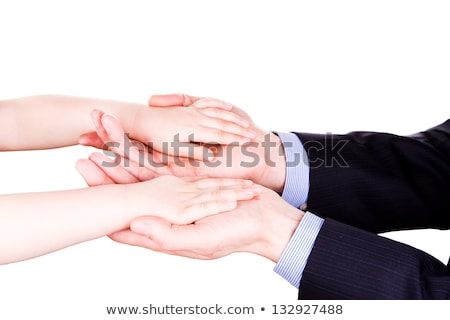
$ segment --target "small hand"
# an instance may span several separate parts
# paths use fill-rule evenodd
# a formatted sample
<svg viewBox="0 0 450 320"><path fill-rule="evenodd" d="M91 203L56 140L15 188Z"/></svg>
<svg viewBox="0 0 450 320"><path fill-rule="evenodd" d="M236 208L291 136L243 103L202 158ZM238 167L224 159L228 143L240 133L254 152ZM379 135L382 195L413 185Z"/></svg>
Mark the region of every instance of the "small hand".
<svg viewBox="0 0 450 320"><path fill-rule="evenodd" d="M130 211L140 216L151 214L166 219L172 223L181 225L191 223L206 216L213 215L234 209L240 200L248 200L258 195L262 191L261 187L248 180L236 179L206 179L202 177L190 178L180 178L172 176L161 176L150 181L127 185L128 189L127 196L131 199L130 204Z"/></svg>
<svg viewBox="0 0 450 320"><path fill-rule="evenodd" d="M131 141L124 131L118 119L99 110L94 110L91 114L92 121L95 125L97 131L88 137L84 135L84 139L90 139L89 144L102 144L102 148L108 149L116 156L113 160L104 153L96 152L91 154L88 159L80 159L77 163L77 169L86 181L88 185L93 186L114 183L124 184L150 180L161 175L156 169L155 165L162 166L160 159L162 154L154 150L149 150L148 146L142 143L135 141Z"/></svg>
<svg viewBox="0 0 450 320"><path fill-rule="evenodd" d="M226 144L238 142L243 143L250 141L256 137L257 133L249 127L249 122L236 113L228 111L232 106L220 100L209 98L196 100L192 106L167 108L151 107L147 109L139 109L132 123L126 130L131 138L151 146L155 150L172 155L197 159L203 159L205 149L197 143L209 143ZM96 134L88 133L80 137L79 144L101 147L101 140Z"/></svg>

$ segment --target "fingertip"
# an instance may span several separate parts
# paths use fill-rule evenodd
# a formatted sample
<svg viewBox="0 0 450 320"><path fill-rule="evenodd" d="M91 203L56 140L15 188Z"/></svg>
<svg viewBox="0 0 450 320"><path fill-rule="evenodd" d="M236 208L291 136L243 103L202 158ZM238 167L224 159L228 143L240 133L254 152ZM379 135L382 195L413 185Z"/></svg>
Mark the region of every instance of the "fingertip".
<svg viewBox="0 0 450 320"><path fill-rule="evenodd" d="M98 152L95 152L91 153L88 157L89 160L95 162L102 156L102 153Z"/></svg>
<svg viewBox="0 0 450 320"><path fill-rule="evenodd" d="M229 111L233 109L233 105L231 103L225 102L224 107L224 109Z"/></svg>
<svg viewBox="0 0 450 320"><path fill-rule="evenodd" d="M99 109L93 109L90 114L92 118L93 117L100 117L103 113L104 112Z"/></svg>
<svg viewBox="0 0 450 320"><path fill-rule="evenodd" d="M82 145L87 146L89 142L89 138L85 135L87 134L82 134L84 135L79 136L78 140L78 144Z"/></svg>
<svg viewBox="0 0 450 320"><path fill-rule="evenodd" d="M142 235L147 237L151 235L152 231L152 224L145 220L138 220L131 223L130 228L131 231L137 234Z"/></svg>
<svg viewBox="0 0 450 320"><path fill-rule="evenodd" d="M92 120L96 128L98 128L100 124L100 120L104 112L98 109L93 109L90 114Z"/></svg>
<svg viewBox="0 0 450 320"><path fill-rule="evenodd" d="M101 117L100 121L103 128L108 135L110 135L111 131L111 125L114 125L116 118L111 115L107 114L103 114Z"/></svg>
<svg viewBox="0 0 450 320"><path fill-rule="evenodd" d="M83 172L85 165L86 167L86 162L90 160L84 159L78 159L75 164L75 167L77 171L81 174Z"/></svg>
<svg viewBox="0 0 450 320"><path fill-rule="evenodd" d="M148 106L153 106L153 102L152 102L154 95L152 95L148 98L147 102Z"/></svg>

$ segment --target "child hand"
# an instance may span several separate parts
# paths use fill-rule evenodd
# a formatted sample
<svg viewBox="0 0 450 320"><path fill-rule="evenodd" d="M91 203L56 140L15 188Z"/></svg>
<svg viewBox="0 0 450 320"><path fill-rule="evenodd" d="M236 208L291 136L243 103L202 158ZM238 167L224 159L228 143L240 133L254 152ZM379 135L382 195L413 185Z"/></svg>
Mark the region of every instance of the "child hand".
<svg viewBox="0 0 450 320"><path fill-rule="evenodd" d="M130 137L143 142L151 142L154 149L174 156L187 157L195 159L205 159L204 148L195 145L192 143L199 143L220 144L225 145L238 142L243 143L250 141L256 137L256 132L249 128L249 123L240 116L229 110L233 107L219 100L210 98L204 98L187 107L177 107L165 108L151 107L141 111L141 115L137 119L134 127L135 131L130 133Z"/></svg>
<svg viewBox="0 0 450 320"><path fill-rule="evenodd" d="M124 184L150 180L165 173L156 171L156 167L149 164L161 163L162 154L154 150L149 150L147 146L142 143L135 141L131 141L125 133L121 124L118 119L99 110L92 110L91 117L97 131L89 136L85 136L79 139L90 139L88 144L91 145L95 142L100 145L99 148L107 149L115 154L115 158L112 159L103 153L97 152L91 154L88 159L80 159L77 163L77 169L89 186L118 183ZM170 174L169 170L165 174Z"/></svg>
<svg viewBox="0 0 450 320"><path fill-rule="evenodd" d="M176 156L197 159L204 159L207 151L204 147L198 145L198 143L214 143L226 145L235 142L245 143L255 138L257 134L250 126L249 122L242 116L230 111L233 106L222 101L211 98L203 98L196 101L191 105L184 107L150 107L146 109L140 109L127 127L123 124L127 133L134 139L150 145L155 150ZM100 141L95 135L87 134L80 137L80 143L99 147Z"/></svg>
<svg viewBox="0 0 450 320"><path fill-rule="evenodd" d="M149 215L162 217L175 224L189 224L206 216L212 215L231 210L236 208L238 200L249 200L259 195L262 191L261 186L255 184L249 180L189 177L181 178L167 175L156 178L150 181L127 185L130 189L127 193L132 199L131 203L134 208L130 211L139 216ZM133 206L138 203L138 207Z"/></svg>

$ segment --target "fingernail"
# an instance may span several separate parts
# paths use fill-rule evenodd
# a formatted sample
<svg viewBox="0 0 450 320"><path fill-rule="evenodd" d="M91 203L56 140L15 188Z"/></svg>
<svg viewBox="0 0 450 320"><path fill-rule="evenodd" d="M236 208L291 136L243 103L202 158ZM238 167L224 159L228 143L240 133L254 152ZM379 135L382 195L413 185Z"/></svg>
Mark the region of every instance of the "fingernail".
<svg viewBox="0 0 450 320"><path fill-rule="evenodd" d="M150 235L152 230L152 226L150 224L143 222L134 222L130 227L131 231L132 231L141 235L148 236Z"/></svg>
<svg viewBox="0 0 450 320"><path fill-rule="evenodd" d="M252 180L244 180L243 184L245 185L243 186L253 186L253 184L254 184Z"/></svg>

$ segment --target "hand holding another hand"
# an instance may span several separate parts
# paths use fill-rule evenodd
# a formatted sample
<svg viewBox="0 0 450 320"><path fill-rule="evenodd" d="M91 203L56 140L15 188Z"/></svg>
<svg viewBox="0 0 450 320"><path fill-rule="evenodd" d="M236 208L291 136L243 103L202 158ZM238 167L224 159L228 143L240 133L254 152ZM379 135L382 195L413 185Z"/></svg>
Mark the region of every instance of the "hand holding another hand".
<svg viewBox="0 0 450 320"><path fill-rule="evenodd" d="M222 101L211 98L203 98L188 106L175 106L171 108L150 107L136 109L134 114L129 116L133 119L123 124L124 130L131 138L151 147L160 152L179 157L189 157L195 159L204 159L205 150L197 144L218 144L245 143L256 138L257 132L250 128L248 121L241 116L231 111L232 106ZM99 148L103 147L102 139L95 133L90 133L80 136L79 144L94 146Z"/></svg>
<svg viewBox="0 0 450 320"><path fill-rule="evenodd" d="M228 186L214 187L221 190L216 192L206 191L206 195L197 198L208 199L209 205L193 203L181 217L185 220L180 221L172 216L149 214L133 221L130 228L110 235L113 240L127 244L139 246L166 253L202 259L213 259L235 252L251 252L277 261L298 225L304 213L288 204L275 192L269 189L281 192L284 186L285 170L285 159L279 138L256 127L249 116L239 108L232 106L230 111L239 116L247 122L250 130L257 133L253 141L245 145L215 145L216 151L212 161L197 161L187 157L168 155L139 143L127 149L120 141L128 138L118 120L100 111L93 111L92 117L97 129L97 136L116 156L115 161L100 152L92 154L88 159L79 161L77 167L89 185L95 185L109 183L131 183L153 179L162 175L169 176L154 179L180 179L170 176L191 177L201 176L249 179L267 186L260 191L260 186L237 187L235 182L231 183L233 187ZM208 100L185 95L152 96L148 102L155 108L174 111L173 117L179 116L180 106L189 105L196 108L202 108L204 104L209 104ZM175 199L175 194L161 187L164 191L157 199ZM252 166L243 166L242 162L250 162L249 153L255 154L258 159ZM84 136L84 144L95 145L92 137ZM230 198L240 200L233 209L230 203ZM265 149L263 142L273 142L272 148ZM271 167L266 161L267 156L274 162ZM128 139L127 145L133 145L132 141ZM219 209L228 212L219 213ZM222 181L236 181L226 179Z"/></svg>
<svg viewBox="0 0 450 320"><path fill-rule="evenodd" d="M178 176L201 176L249 179L278 192L282 192L284 186L286 161L280 139L272 133L265 132L256 126L248 115L242 110L232 105L231 111L249 123L249 129L257 133L256 137L253 141L242 144L235 142L229 145L209 145L210 151L214 148L215 152L205 152L200 149L203 159L207 154L209 158L202 161L197 159L201 157L197 152L197 158L191 157L167 155L162 153L143 144L133 143L138 148L128 148L133 144L125 134L121 125L117 119L97 111L92 114L93 119L96 124L98 135L86 135L81 138L83 144L98 146L107 142L114 142L114 145L109 144L110 150L121 157L120 166L105 166L104 163L110 163L111 159L100 153L94 153L89 158L93 165L102 170L103 174L97 170L96 174L84 175L85 179L98 179L120 183L128 183L148 180L157 175L171 174ZM180 110L168 104L182 105L189 104L193 105L210 104L208 98L202 99L185 95L159 95L150 98L150 102L157 108L175 111ZM108 132L104 129L105 125L109 128Z"/></svg>
<svg viewBox="0 0 450 320"><path fill-rule="evenodd" d="M142 217L133 221L129 230L118 231L110 236L113 240L130 245L138 246L165 253L199 259L213 259L222 257L235 252L247 252L256 254L277 262L305 213L289 205L274 192L264 187L257 199L239 202L236 208L230 211L205 217L190 225L175 225L160 217Z"/></svg>
<svg viewBox="0 0 450 320"><path fill-rule="evenodd" d="M259 185L255 185L252 181L239 179L220 179L196 177L182 178L167 175L159 177L149 181L138 183L125 185L127 192L123 195L128 198L130 205L129 212L136 217L146 215L150 215L164 218L172 223L182 225L191 223L204 217L231 210L237 206L237 202L241 200L248 200L260 194L262 190Z"/></svg>

